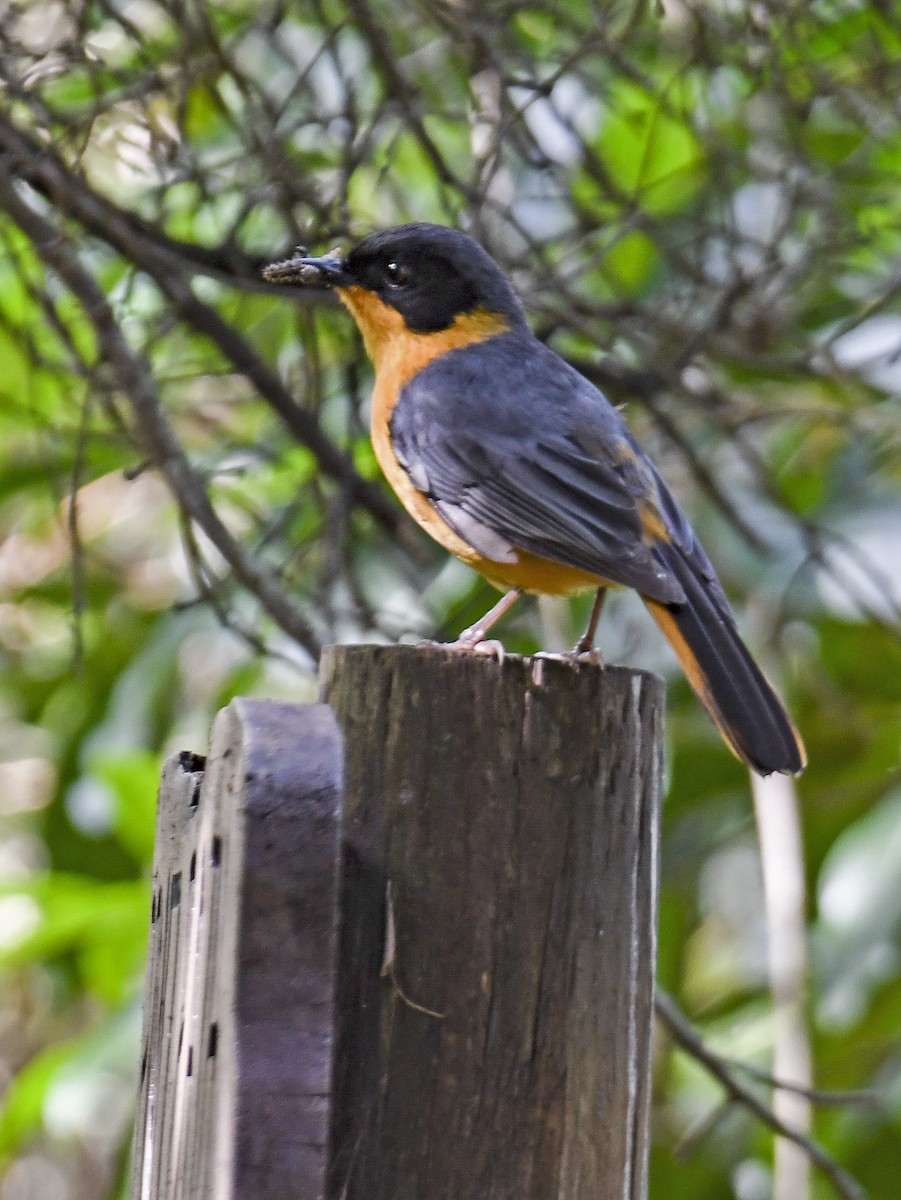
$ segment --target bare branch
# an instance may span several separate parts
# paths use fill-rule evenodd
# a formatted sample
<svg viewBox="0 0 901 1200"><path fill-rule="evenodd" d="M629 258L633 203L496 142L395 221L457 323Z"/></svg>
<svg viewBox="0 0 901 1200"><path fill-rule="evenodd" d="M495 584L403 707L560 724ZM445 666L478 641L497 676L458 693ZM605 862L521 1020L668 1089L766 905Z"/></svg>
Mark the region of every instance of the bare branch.
<svg viewBox="0 0 901 1200"><path fill-rule="evenodd" d="M47 220L22 200L11 180L14 174L7 154L0 157L0 205L31 240L39 257L61 278L79 302L95 333L101 358L110 366L121 388L129 400L146 446L171 486L185 512L195 521L231 566L237 578L252 592L277 623L315 658L321 648L311 625L265 566L236 543L216 513L207 494L164 417L150 370L144 359L132 349L125 338L102 289L81 264L67 239Z"/></svg>
<svg viewBox="0 0 901 1200"><path fill-rule="evenodd" d="M658 1017L676 1043L687 1054L701 1064L722 1087L730 1099L741 1105L776 1134L800 1147L830 1182L838 1196L845 1200L865 1200L865 1192L857 1181L827 1152L807 1135L786 1124L750 1087L737 1078L732 1065L709 1048L669 994L658 988L655 1000L655 1008Z"/></svg>
<svg viewBox="0 0 901 1200"><path fill-rule="evenodd" d="M881 1106L882 1100L878 1093L870 1089L851 1089L843 1090L823 1089L805 1086L779 1078L751 1063L728 1057L722 1057L722 1061L731 1069L747 1076L775 1090L797 1094L805 1097L813 1104L820 1107L846 1107L877 1108Z"/></svg>
<svg viewBox="0 0 901 1200"><path fill-rule="evenodd" d="M4 150L14 176L27 181L60 211L72 217L152 277L183 319L211 340L236 369L248 378L280 417L293 436L315 455L324 473L348 488L355 502L368 509L381 525L399 538L407 548L416 543L410 538L408 520L381 488L358 475L349 457L327 438L312 415L298 405L276 375L232 324L225 321L215 309L195 297L182 273L193 264L179 257L171 241L163 247L149 240L136 222L87 186L50 148L38 145L15 128L7 118L0 114L0 149Z"/></svg>

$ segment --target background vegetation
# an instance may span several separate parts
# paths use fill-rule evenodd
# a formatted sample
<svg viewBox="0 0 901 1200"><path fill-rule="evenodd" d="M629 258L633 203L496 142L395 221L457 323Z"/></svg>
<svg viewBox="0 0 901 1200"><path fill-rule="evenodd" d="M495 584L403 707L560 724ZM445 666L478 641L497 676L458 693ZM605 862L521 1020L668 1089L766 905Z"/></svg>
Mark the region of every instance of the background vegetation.
<svg viewBox="0 0 901 1200"><path fill-rule="evenodd" d="M895 1197L901 1172L901 757L901 517L898 389L901 382L901 9L889 0L472 3L460 0L13 0L0 9L0 898L1 1200L96 1200L121 1193L135 1084L155 783L163 754L204 747L212 713L237 692L307 698L324 641L452 636L492 601L492 591L413 530L379 479L365 431L369 372L350 320L337 309L263 285L258 268L301 241L321 252L380 226L421 218L471 229L513 274L537 331L617 400L678 491L718 566L749 640L785 693L808 743L811 765L800 781L757 788L722 746L634 597L614 597L601 630L605 657L671 674L659 979L718 1057L708 1062L668 1000L660 1011L651 1196L749 1200L856 1194L849 1172L875 1197ZM523 652L572 642L585 605L525 604L505 625L506 645ZM834 1159L821 1172L722 1086L724 1072ZM802 1087L773 1090L768 1074Z"/></svg>

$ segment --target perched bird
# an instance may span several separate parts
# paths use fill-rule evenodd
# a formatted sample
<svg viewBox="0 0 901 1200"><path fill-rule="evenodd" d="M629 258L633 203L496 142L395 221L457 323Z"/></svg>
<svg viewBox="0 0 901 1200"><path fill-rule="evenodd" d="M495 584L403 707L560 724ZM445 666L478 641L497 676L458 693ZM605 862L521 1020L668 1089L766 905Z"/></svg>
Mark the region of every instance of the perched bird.
<svg viewBox="0 0 901 1200"><path fill-rule="evenodd" d="M806 762L803 744L782 704L739 637L732 612L711 563L672 494L615 409L591 383L534 336L508 279L477 241L457 230L430 224L410 224L373 234L344 255L308 256L305 251L264 270L268 280L334 289L357 322L376 372L371 421L372 443L383 472L409 513L432 537L507 594L457 643L465 648L479 645L491 624L524 592L564 595L598 588L591 625L576 651L590 650L606 587L634 587L673 647L692 686L735 754L759 774L800 772Z"/></svg>

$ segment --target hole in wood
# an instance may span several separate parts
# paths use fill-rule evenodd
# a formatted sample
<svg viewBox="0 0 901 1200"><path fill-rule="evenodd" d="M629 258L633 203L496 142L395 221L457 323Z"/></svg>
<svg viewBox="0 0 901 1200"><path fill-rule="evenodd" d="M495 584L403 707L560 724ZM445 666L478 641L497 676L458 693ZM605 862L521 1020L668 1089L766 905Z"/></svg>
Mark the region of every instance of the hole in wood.
<svg viewBox="0 0 901 1200"><path fill-rule="evenodd" d="M218 1039L218 1024L215 1022L210 1024L207 1057L215 1057L217 1051Z"/></svg>
<svg viewBox="0 0 901 1200"><path fill-rule="evenodd" d="M189 876L190 882L194 883L196 872L196 850L191 856Z"/></svg>
<svg viewBox="0 0 901 1200"><path fill-rule="evenodd" d="M146 1075L148 1058L146 1049L141 1059L140 1080L142 1084L144 1082Z"/></svg>
<svg viewBox="0 0 901 1200"><path fill-rule="evenodd" d="M199 777L194 783L190 800L190 807L195 808L198 806L200 797L201 787L201 780Z"/></svg>
<svg viewBox="0 0 901 1200"><path fill-rule="evenodd" d="M221 859L222 839L218 836L214 836L212 840L211 859L211 865L215 868L220 865Z"/></svg>
<svg viewBox="0 0 901 1200"><path fill-rule="evenodd" d="M189 751L182 751L179 755L179 765L182 771L186 773L194 773L201 772L205 769L206 759L204 755Z"/></svg>
<svg viewBox="0 0 901 1200"><path fill-rule="evenodd" d="M180 906L181 898L181 874L180 872L173 875L171 879L170 900L170 907L173 909Z"/></svg>
<svg viewBox="0 0 901 1200"><path fill-rule="evenodd" d="M155 891L152 893L151 904L151 925L156 922L158 915L158 895Z"/></svg>
<svg viewBox="0 0 901 1200"><path fill-rule="evenodd" d="M193 1047L188 1047L186 1075L191 1078L193 1072Z"/></svg>

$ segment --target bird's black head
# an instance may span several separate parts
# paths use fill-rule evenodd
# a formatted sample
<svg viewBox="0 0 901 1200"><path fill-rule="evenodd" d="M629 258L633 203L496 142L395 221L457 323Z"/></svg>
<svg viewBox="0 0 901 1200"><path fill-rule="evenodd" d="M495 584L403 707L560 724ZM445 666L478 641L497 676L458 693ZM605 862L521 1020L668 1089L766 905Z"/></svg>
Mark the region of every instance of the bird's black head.
<svg viewBox="0 0 901 1200"><path fill-rule="evenodd" d="M458 316L480 309L507 317L511 324L524 320L522 308L507 278L478 242L466 234L448 227L423 223L401 226L372 235L357 245L347 256L346 269L358 286L375 293L386 304L400 312L408 328L415 332L431 333L447 329Z"/></svg>
<svg viewBox="0 0 901 1200"><path fill-rule="evenodd" d="M272 280L333 287L343 294L359 288L400 314L407 328L416 333L435 333L449 328L458 317L480 310L503 317L511 328L525 323L523 309L505 275L477 241L461 231L435 224L415 223L380 231L359 242L344 259L335 253L319 259L302 256L267 269L266 276ZM350 305L359 317L358 306Z"/></svg>

